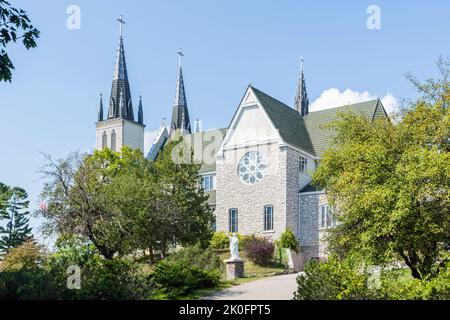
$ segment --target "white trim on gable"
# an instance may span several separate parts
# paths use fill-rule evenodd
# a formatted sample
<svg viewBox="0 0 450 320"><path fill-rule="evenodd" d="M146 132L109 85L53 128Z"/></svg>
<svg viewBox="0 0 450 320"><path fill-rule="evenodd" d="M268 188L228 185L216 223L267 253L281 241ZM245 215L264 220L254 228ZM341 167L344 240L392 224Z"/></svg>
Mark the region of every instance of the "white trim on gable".
<svg viewBox="0 0 450 320"><path fill-rule="evenodd" d="M270 139L261 143L283 142L281 136L268 115L264 108L258 100L251 87L249 86L246 91L234 115L222 142L218 149L218 151L215 156L222 159L224 150L229 150L225 147L230 140L234 132L241 115L245 109L255 108L256 107L263 111L262 113L264 117L272 127L277 133L276 139ZM251 145L262 144L259 142L249 141L249 144L242 145L242 147L246 147ZM256 100L252 101L253 97ZM234 149L235 145L234 147L229 149Z"/></svg>

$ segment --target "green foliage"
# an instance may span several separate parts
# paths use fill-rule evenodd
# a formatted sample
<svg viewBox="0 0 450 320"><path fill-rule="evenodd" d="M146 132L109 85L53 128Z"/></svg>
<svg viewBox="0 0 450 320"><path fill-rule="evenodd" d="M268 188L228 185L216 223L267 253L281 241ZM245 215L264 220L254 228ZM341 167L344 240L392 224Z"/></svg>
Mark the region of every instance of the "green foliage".
<svg viewBox="0 0 450 320"><path fill-rule="evenodd" d="M0 272L0 299L73 299L77 300L108 299L147 299L153 292L150 280L141 273L136 266L126 260L117 258L109 260L102 258L93 245L78 237L67 237L60 239L56 243L57 250L44 261L42 250L31 242L11 250L2 263L2 272ZM67 271L69 266L78 266L81 271L80 289L71 289L67 288L68 275Z"/></svg>
<svg viewBox="0 0 450 320"><path fill-rule="evenodd" d="M301 275L297 278L298 286L298 290L295 294L294 299L301 300L371 300L375 299L390 300L448 300L450 297L450 263L444 263L433 277L421 280L412 278L402 279L401 274L395 270L384 270L381 275L379 288L375 288L369 289L367 284L370 276L364 270L364 268L355 268L353 262L349 260L340 260L333 256L325 262L312 261L307 264L305 270L305 275Z"/></svg>
<svg viewBox="0 0 450 320"><path fill-rule="evenodd" d="M186 150L188 144L180 137L178 140L172 141L165 146L163 151L155 162L156 174L159 192L170 197L178 209L178 223L176 226L176 242L184 246L189 245L193 245L199 242L206 247L210 242L213 232L212 227L214 220L214 216L210 207L207 202L208 198L201 186L201 178L198 172L200 165L194 162L193 153Z"/></svg>
<svg viewBox="0 0 450 320"><path fill-rule="evenodd" d="M335 213L340 224L330 231L328 241L330 251L342 257L354 252L366 257L368 263L381 264L403 260L410 269L413 276L418 279L425 278L431 273L432 268L439 260L439 253L450 244L450 149L450 116L449 105L450 91L447 80L434 82L432 96L427 93L425 97L415 102L412 108L404 112L403 117L392 122L382 119L371 121L355 113L341 114L341 119L330 126L337 132L332 146L323 154L320 165L313 177L315 183L327 188L328 200L335 208Z"/></svg>
<svg viewBox="0 0 450 320"><path fill-rule="evenodd" d="M139 250L149 251L152 262L154 250L159 250L164 256L169 246L194 244L199 240L203 246L208 244L211 237L213 216L211 210L206 202L207 198L199 184L198 165L173 163L170 152L178 142L170 142L155 163L146 159L139 150L132 150L126 146L119 152L113 152L107 148L84 156L73 154L66 159L54 161L47 156L47 163L41 171L47 179L41 196L48 204L48 209L41 212L47 222L47 229L52 233L63 233L78 234L89 239L106 259L112 259L115 254L124 255Z"/></svg>
<svg viewBox="0 0 450 320"><path fill-rule="evenodd" d="M0 300L52 300L61 299L60 289L57 284L46 269L42 268L35 269L23 269L15 271L6 271L0 272Z"/></svg>
<svg viewBox="0 0 450 320"><path fill-rule="evenodd" d="M16 187L12 188L0 183L0 222L5 219L7 222L5 227L0 226L0 253L6 253L11 249L23 243L31 238L31 229L29 226L28 211L25 210L29 207L28 195L24 189Z"/></svg>
<svg viewBox="0 0 450 320"><path fill-rule="evenodd" d="M23 244L10 250L1 263L0 267L0 300L14 300L47 299L56 299L60 298L59 290L57 290L57 283L51 276L47 269L43 268L47 256L41 247L30 241L28 241Z"/></svg>
<svg viewBox="0 0 450 320"><path fill-rule="evenodd" d="M220 281L220 273L216 270L205 270L198 267L187 264L177 261L172 261L165 259L158 263L154 269L152 276L152 279L157 287L157 295L167 298L173 298L187 293L197 289L216 287Z"/></svg>
<svg viewBox="0 0 450 320"><path fill-rule="evenodd" d="M78 266L81 270L82 274L81 281L81 289L77 289L69 290L65 287L61 292L62 298L69 299L95 300L100 299L144 299L150 296L152 291L150 281L138 270L137 266L126 260L118 258L110 259L105 259L100 255L93 245L78 237L68 237L58 242L56 252L47 259L46 268L57 282L65 284L67 280L67 268L70 266Z"/></svg>
<svg viewBox="0 0 450 320"><path fill-rule="evenodd" d="M224 269L224 265L219 256L210 248L203 248L198 242L198 244L184 248L179 251L173 253L169 255L166 259L167 261L180 262L181 264L190 266L197 267L204 270L212 271L214 270L220 272Z"/></svg>
<svg viewBox="0 0 450 320"><path fill-rule="evenodd" d="M287 248L292 250L297 253L298 253L299 249L299 244L294 234L291 229L286 229L281 235L279 240L278 245L283 248Z"/></svg>
<svg viewBox="0 0 450 320"><path fill-rule="evenodd" d="M294 296L294 300L357 300L372 299L376 297L376 294L367 288L367 275L358 273L348 264L339 260L335 257L331 257L325 262L314 260L307 263L305 267L305 274L300 275L297 279L298 289Z"/></svg>
<svg viewBox="0 0 450 320"><path fill-rule="evenodd" d="M265 238L260 238L253 235L246 238L243 242L243 248L245 253L249 260L256 264L260 266L267 266L273 261L274 255L274 244Z"/></svg>
<svg viewBox="0 0 450 320"><path fill-rule="evenodd" d="M212 237L210 242L210 246L212 249L216 249L218 250L223 249L227 249L229 246L230 241L229 238L225 232L221 231L222 232L215 232Z"/></svg>
<svg viewBox="0 0 450 320"><path fill-rule="evenodd" d="M41 247L31 240L11 249L5 256L0 265L0 271L3 272L9 271L28 270L33 270L37 269L42 266L46 258L46 255Z"/></svg>
<svg viewBox="0 0 450 320"><path fill-rule="evenodd" d="M31 22L24 10L13 7L7 0L0 0L0 27L2 28L0 34L0 81L11 81L12 77L12 70L14 70L14 66L5 49L10 42L14 43L21 38L22 42L26 49L28 49L36 47L36 40L39 36L39 32L36 28L32 26Z"/></svg>

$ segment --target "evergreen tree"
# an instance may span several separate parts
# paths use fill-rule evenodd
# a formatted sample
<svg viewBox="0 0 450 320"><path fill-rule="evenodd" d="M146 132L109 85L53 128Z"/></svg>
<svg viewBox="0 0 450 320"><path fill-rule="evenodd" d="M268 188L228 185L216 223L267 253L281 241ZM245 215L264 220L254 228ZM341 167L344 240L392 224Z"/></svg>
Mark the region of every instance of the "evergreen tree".
<svg viewBox="0 0 450 320"><path fill-rule="evenodd" d="M11 248L16 247L31 238L31 229L29 226L29 220L28 216L30 212L27 211L29 204L28 195L24 189L17 187L11 188L1 184L0 187L0 220L6 220L6 226L0 226L0 253L7 253Z"/></svg>

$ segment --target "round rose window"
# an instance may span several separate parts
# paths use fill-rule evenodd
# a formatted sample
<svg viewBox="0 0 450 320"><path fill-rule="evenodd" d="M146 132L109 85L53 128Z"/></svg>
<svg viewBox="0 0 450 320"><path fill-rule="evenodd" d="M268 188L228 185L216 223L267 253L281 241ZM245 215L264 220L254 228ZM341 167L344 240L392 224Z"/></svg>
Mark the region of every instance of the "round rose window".
<svg viewBox="0 0 450 320"><path fill-rule="evenodd" d="M266 166L264 162L263 158L258 152L252 151L254 152L247 152L240 160L238 166L238 173L240 178L244 183L253 185L257 183L263 179Z"/></svg>

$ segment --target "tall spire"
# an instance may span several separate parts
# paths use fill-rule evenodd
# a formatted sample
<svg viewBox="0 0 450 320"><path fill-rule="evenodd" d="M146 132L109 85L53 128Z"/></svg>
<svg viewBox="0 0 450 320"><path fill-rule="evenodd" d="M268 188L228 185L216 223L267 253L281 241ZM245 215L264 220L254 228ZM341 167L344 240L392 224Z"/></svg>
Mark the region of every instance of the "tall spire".
<svg viewBox="0 0 450 320"><path fill-rule="evenodd" d="M191 128L189 116L186 99L185 92L183 76L181 62L181 58L183 55L181 49L177 51L179 59L179 70L176 88L176 92L173 107L171 126L171 132L179 129L186 133L191 133Z"/></svg>
<svg viewBox="0 0 450 320"><path fill-rule="evenodd" d="M98 114L98 122L103 121L103 106L102 95L100 92L100 102Z"/></svg>
<svg viewBox="0 0 450 320"><path fill-rule="evenodd" d="M297 93L295 99L294 105L296 110L303 116L306 116L309 112L309 99L307 95L305 78L304 75L304 70L303 66L304 60L302 56L301 59L301 67L300 78L298 82Z"/></svg>
<svg viewBox="0 0 450 320"><path fill-rule="evenodd" d="M139 100L138 115L138 122L139 124L143 124L143 110L142 101L142 97L141 95Z"/></svg>
<svg viewBox="0 0 450 320"><path fill-rule="evenodd" d="M116 118L120 117L125 119L134 121L134 117L131 96L130 87L128 79L123 38L123 25L125 22L121 15L117 20L120 26L119 43L116 53L116 57L113 76L110 102L108 112L108 118ZM123 98L124 109L120 111L119 102L121 94Z"/></svg>

